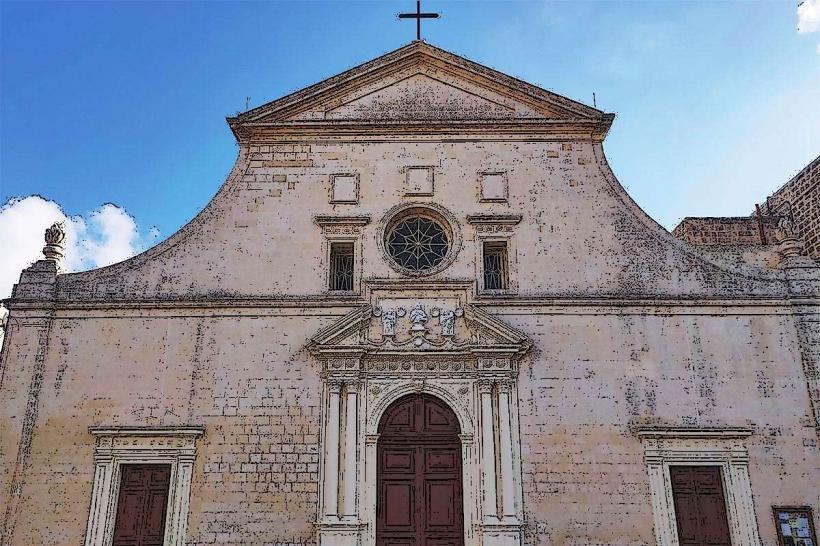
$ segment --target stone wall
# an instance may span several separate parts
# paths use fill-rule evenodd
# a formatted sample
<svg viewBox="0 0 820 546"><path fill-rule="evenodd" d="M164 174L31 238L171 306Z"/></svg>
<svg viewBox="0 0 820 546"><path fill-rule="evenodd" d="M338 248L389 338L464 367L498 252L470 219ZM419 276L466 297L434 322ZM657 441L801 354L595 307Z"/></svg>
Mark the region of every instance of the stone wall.
<svg viewBox="0 0 820 546"><path fill-rule="evenodd" d="M644 425L747 426L755 431L749 442L752 489L760 532L766 546L777 544L770 506L797 501L817 504L816 488L820 462L805 381L795 382L802 375L798 345L790 318L776 308L754 306L735 309L737 316L717 316L704 308L643 310L624 308L593 317L576 308L577 314L553 314L557 309L532 309L530 318L501 309L502 317L532 337L540 355L522 367L520 389L523 482L527 516L527 545L605 545L654 544L649 486L641 447L633 431ZM753 341L724 343L728 339Z"/></svg>
<svg viewBox="0 0 820 546"><path fill-rule="evenodd" d="M32 366L21 369L40 334L36 323L13 328L0 393L4 401L0 415L3 499L10 489L18 489L13 538L8 545L44 545L82 544L89 512L94 474L94 441L88 428L100 426L170 427L197 424L206 430L198 444L194 468L187 545L313 544L317 508L320 406L318 366L302 348L307 332L319 329L336 314L331 310L325 317L304 317L305 311L266 310L246 316L234 309L221 318L208 317L215 311L202 309L176 313L141 311L137 317L124 317L104 311L81 317L71 313L53 318L48 341L40 350L42 367L36 392L31 390ZM38 409L34 414L23 411L27 405ZM18 481L16 488L9 487L12 477Z"/></svg>
<svg viewBox="0 0 820 546"><path fill-rule="evenodd" d="M755 217L686 217L672 231L673 235L693 245L756 245L773 244L775 240L776 221L772 218L768 217L759 218Z"/></svg>
<svg viewBox="0 0 820 546"><path fill-rule="evenodd" d="M94 468L91 427L201 425L206 431L196 446L187 545L313 545L318 497L320 391L318 364L303 350L304 340L348 310L341 308L318 311L306 303L287 310L235 308L139 311L136 315L112 310L57 312L42 350L42 371L30 438L13 546L81 544L88 515ZM820 510L816 490L820 459L790 311L784 307L749 303L716 311L706 306L533 306L523 309L508 305L489 306L487 310L527 334L536 343L531 356L524 360L518 380L526 544L564 546L576 544L620 545L653 543L652 509L642 449L634 431L640 425L740 426L752 427L750 472L760 530L766 546L775 545L770 505L805 502ZM33 337L15 329L1 395L7 401L30 389L32 372L13 374ZM17 402L3 405L3 431L17 408ZM15 459L16 447L4 433L2 448Z"/></svg>

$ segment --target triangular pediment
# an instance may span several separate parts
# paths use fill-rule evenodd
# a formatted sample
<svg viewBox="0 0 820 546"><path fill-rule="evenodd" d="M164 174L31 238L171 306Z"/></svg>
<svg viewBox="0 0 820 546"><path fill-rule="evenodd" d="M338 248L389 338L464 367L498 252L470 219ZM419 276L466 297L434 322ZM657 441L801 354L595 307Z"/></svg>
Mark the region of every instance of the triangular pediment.
<svg viewBox="0 0 820 546"><path fill-rule="evenodd" d="M611 115L421 42L416 42L307 88L229 119L231 126L238 135L245 131L267 126L313 127L398 122L421 122L474 123L478 121L565 122L600 124L607 129L611 121Z"/></svg>
<svg viewBox="0 0 820 546"><path fill-rule="evenodd" d="M381 353L458 354L498 353L510 356L524 354L532 345L524 335L504 322L469 304L463 308L441 309L419 304L423 316L419 319L417 308L376 308L366 305L359 308L320 331L310 339L309 348L315 354L328 353L337 354L346 352L357 353Z"/></svg>
<svg viewBox="0 0 820 546"><path fill-rule="evenodd" d="M392 82L379 89L359 96L355 95L345 102L336 107L327 108L323 113L325 119L487 119L513 118L517 115L537 116L537 112L525 105L513 103L497 95L465 85L460 86L456 83L438 80L422 72L418 72L396 82Z"/></svg>

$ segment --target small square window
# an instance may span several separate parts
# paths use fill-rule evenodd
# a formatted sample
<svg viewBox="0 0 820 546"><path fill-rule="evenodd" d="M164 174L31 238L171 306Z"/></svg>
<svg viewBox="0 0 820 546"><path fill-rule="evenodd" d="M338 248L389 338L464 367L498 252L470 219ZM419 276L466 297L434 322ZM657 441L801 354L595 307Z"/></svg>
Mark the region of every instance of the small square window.
<svg viewBox="0 0 820 546"><path fill-rule="evenodd" d="M488 202L504 202L508 198L506 174L498 172L496 173L480 173L480 181L481 201Z"/></svg>
<svg viewBox="0 0 820 546"><path fill-rule="evenodd" d="M332 186L331 193L331 202L336 203L350 203L354 204L358 202L358 176L351 174L336 174L331 176L331 182Z"/></svg>
<svg viewBox="0 0 820 546"><path fill-rule="evenodd" d="M337 291L353 291L354 255L354 244L351 242L337 242L330 245L330 257L329 286L330 290Z"/></svg>
<svg viewBox="0 0 820 546"><path fill-rule="evenodd" d="M413 195L433 195L433 167L407 167L406 174L406 182L407 184L406 193Z"/></svg>
<svg viewBox="0 0 820 546"><path fill-rule="evenodd" d="M509 285L508 268L507 245L506 241L488 241L483 243L483 277L485 290L506 290Z"/></svg>

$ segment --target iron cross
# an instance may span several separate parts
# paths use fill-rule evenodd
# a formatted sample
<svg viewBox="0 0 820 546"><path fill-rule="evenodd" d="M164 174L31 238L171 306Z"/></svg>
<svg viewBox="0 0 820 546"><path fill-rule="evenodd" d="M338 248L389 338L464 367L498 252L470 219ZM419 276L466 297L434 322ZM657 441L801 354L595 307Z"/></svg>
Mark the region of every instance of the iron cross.
<svg viewBox="0 0 820 546"><path fill-rule="evenodd" d="M401 19L415 18L417 22L417 40L421 40L421 19L431 18L439 18L441 14L437 13L422 13L420 3L421 5L421 0L417 0L417 11L414 13L402 13L397 16Z"/></svg>

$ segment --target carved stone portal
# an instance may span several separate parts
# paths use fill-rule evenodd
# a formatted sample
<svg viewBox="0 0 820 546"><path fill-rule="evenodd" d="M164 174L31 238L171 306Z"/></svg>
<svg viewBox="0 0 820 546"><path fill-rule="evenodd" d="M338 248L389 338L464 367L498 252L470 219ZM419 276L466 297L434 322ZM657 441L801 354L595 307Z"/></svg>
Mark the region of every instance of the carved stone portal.
<svg viewBox="0 0 820 546"><path fill-rule="evenodd" d="M464 545L521 545L523 517L517 387L518 362L531 345L522 334L472 305L460 306L451 301L421 299L413 301L382 301L376 306L365 305L314 336L308 349L322 363L324 387L323 399L321 489L317 530L320 545L375 545L378 423L389 405L412 392L435 396L452 410L459 420L464 494Z"/></svg>

